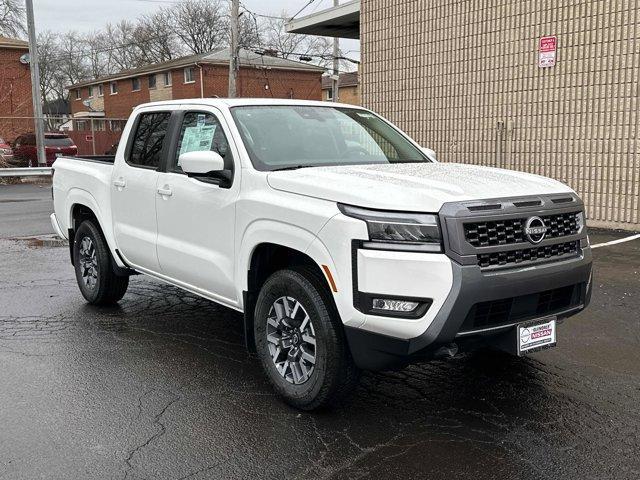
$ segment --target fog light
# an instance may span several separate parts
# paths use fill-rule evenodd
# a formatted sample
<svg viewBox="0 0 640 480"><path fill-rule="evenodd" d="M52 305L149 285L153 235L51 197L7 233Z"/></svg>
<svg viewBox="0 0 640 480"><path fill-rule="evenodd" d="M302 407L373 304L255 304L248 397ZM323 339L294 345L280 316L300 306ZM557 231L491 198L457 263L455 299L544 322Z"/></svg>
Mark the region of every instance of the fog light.
<svg viewBox="0 0 640 480"><path fill-rule="evenodd" d="M406 313L414 311L418 306L418 302L399 300L374 298L372 303L373 309L380 310L398 312L406 312Z"/></svg>

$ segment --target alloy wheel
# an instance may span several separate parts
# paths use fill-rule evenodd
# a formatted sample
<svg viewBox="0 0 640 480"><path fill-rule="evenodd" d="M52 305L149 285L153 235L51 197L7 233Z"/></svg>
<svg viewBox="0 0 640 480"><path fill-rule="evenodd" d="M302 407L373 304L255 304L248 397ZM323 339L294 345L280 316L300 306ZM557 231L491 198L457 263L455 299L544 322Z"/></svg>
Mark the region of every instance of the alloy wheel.
<svg viewBox="0 0 640 480"><path fill-rule="evenodd" d="M79 260L82 279L85 286L92 290L95 288L98 276L98 265L95 246L91 238L87 236L84 236L81 241L79 253Z"/></svg>
<svg viewBox="0 0 640 480"><path fill-rule="evenodd" d="M270 309L267 320L266 336L270 355L279 374L288 382L297 385L305 383L313 373L316 361L316 338L312 322L306 310L298 300L288 296L284 296L275 300Z"/></svg>

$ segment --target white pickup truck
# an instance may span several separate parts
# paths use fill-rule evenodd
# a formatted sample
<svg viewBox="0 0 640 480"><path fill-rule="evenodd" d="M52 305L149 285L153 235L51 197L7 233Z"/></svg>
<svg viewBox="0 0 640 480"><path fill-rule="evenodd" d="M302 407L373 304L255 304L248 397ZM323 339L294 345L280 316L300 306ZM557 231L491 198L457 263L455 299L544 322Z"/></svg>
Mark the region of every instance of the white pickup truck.
<svg viewBox="0 0 640 480"><path fill-rule="evenodd" d="M333 103L266 99L203 99L146 104L135 109L125 128L115 158L60 158L54 163L52 224L59 235L68 238L79 288L88 302L99 305L117 302L126 294L130 274L143 273L243 313L246 346L257 354L272 385L287 402L301 409L313 409L344 397L356 384L360 371L397 368L419 360L441 358L482 347L497 347L521 355L556 345L556 323L586 308L591 296L591 257L582 200L563 183L531 174L469 165L437 163L430 151L423 149L395 126L366 109Z"/></svg>

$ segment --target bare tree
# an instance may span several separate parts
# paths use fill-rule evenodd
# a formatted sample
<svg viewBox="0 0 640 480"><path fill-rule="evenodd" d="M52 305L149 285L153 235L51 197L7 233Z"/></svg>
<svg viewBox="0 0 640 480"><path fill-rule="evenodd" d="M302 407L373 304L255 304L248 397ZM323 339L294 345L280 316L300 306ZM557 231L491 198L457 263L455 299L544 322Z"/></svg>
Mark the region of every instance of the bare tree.
<svg viewBox="0 0 640 480"><path fill-rule="evenodd" d="M116 24L107 24L104 31L106 46L103 50L106 57L107 71L114 72L135 68L141 65L139 51L134 39L136 25L130 21L124 20Z"/></svg>
<svg viewBox="0 0 640 480"><path fill-rule="evenodd" d="M25 22L25 8L23 0L0 0L0 34L9 37L19 37L26 33Z"/></svg>
<svg viewBox="0 0 640 480"><path fill-rule="evenodd" d="M297 59L301 57L311 56L314 62L322 66L327 66L332 60L331 44L328 39L321 37L287 33L285 28L286 20L288 17L287 11L283 11L279 17L270 17L265 19L263 26L264 45L267 49L271 49L284 58L293 59Z"/></svg>
<svg viewBox="0 0 640 480"><path fill-rule="evenodd" d="M169 10L173 16L173 26L176 34L184 44L189 52L193 54L205 53L222 47L227 44L228 18L226 7L218 0L190 0L181 2Z"/></svg>
<svg viewBox="0 0 640 480"><path fill-rule="evenodd" d="M185 53L185 47L179 40L174 30L173 23L174 16L171 9L161 9L150 15L146 15L138 19L133 39L139 51L139 63L147 64L163 62L179 57Z"/></svg>
<svg viewBox="0 0 640 480"><path fill-rule="evenodd" d="M58 42L58 51L56 61L58 72L57 74L65 86L80 82L90 77L89 70L86 60L86 52L84 49L83 38L77 31L70 31L60 36Z"/></svg>
<svg viewBox="0 0 640 480"><path fill-rule="evenodd" d="M43 100L50 100L62 97L64 87L64 83L59 66L59 61L61 54L57 40L58 35L50 31L40 32L37 40L40 71L40 87Z"/></svg>

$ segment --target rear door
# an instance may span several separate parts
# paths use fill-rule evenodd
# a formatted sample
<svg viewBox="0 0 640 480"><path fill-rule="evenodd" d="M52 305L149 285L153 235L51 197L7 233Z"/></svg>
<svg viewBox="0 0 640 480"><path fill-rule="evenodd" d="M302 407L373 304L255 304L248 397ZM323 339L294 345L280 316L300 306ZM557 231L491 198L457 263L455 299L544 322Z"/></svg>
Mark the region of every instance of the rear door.
<svg viewBox="0 0 640 480"><path fill-rule="evenodd" d="M220 112L212 107L188 107L183 105L181 114L176 119L176 137L168 154L166 173L160 173L156 198L158 225L158 236L157 249L162 273L181 283L202 290L219 301L234 305L238 301L233 281L234 265L235 201L239 193L239 170L234 163L237 153L226 124ZM214 150L224 158L225 166L234 177L231 185L222 185L214 178L190 178L182 170L179 164L179 157L182 152Z"/></svg>
<svg viewBox="0 0 640 480"><path fill-rule="evenodd" d="M112 180L111 191L114 231L117 247L127 262L136 267L153 272L159 272L159 264L156 252L157 227L156 214L156 191L159 171L166 155L167 134L172 112L161 110L146 110L138 114L130 134L123 158L116 158Z"/></svg>

